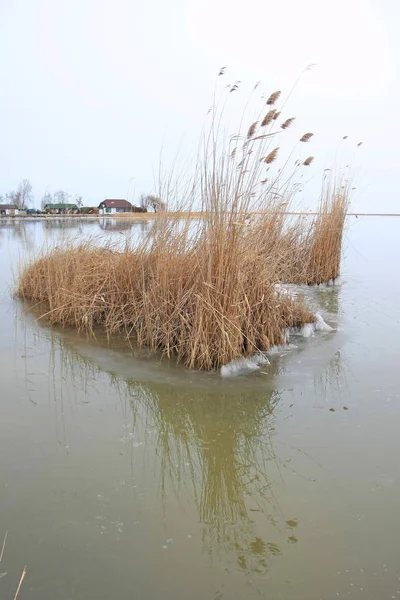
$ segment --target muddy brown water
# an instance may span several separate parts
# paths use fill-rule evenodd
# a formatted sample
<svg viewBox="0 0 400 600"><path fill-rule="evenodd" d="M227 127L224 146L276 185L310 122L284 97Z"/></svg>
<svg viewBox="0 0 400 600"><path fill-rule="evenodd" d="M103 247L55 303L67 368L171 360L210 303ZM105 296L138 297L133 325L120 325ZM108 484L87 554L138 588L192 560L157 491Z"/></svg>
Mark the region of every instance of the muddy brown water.
<svg viewBox="0 0 400 600"><path fill-rule="evenodd" d="M304 291L337 332L292 340L298 349L278 353L259 373L224 381L217 374L189 372L183 367L134 353L117 340L110 347L100 338L91 341L70 331L52 330L36 321L11 294L16 267L44 243L55 244L66 237L141 235L148 225L135 222L123 229L111 220L95 221L0 220L0 548L8 530L0 571L0 598L13 598L24 565L28 571L20 592L20 600L93 600L124 599L204 600L253 599L318 600L342 597L359 599L400 598L400 464L400 375L400 286L396 265L400 250L400 222L395 219L364 217L347 221L342 282L336 286Z"/></svg>

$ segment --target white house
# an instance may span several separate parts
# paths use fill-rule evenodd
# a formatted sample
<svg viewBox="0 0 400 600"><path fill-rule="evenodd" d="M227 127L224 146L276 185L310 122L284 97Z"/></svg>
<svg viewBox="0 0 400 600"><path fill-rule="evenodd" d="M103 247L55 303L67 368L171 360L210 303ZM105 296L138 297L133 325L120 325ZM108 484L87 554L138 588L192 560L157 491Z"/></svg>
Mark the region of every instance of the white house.
<svg viewBox="0 0 400 600"><path fill-rule="evenodd" d="M100 203L98 208L100 214L108 214L106 215L118 213L132 212L132 205L129 201L122 199L106 199Z"/></svg>

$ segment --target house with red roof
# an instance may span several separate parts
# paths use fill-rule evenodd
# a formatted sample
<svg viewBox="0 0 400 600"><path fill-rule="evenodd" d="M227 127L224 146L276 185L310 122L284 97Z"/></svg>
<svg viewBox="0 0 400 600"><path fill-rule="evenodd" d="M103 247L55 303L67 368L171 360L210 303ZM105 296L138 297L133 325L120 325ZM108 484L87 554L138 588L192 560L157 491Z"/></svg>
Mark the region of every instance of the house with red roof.
<svg viewBox="0 0 400 600"><path fill-rule="evenodd" d="M110 214L132 212L133 207L131 203L124 199L106 199L100 203L98 208L100 214Z"/></svg>
<svg viewBox="0 0 400 600"><path fill-rule="evenodd" d="M98 207L99 211L99 214L108 215L117 213L142 212L146 213L147 209L140 206L133 205L128 201L124 199L106 199L100 203Z"/></svg>

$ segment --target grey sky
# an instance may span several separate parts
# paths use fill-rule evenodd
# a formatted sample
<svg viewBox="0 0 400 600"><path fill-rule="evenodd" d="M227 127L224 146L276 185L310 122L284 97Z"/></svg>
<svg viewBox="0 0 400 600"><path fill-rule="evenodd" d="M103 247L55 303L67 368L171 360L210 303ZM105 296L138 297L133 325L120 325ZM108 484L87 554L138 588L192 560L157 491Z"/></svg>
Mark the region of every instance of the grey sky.
<svg viewBox="0 0 400 600"><path fill-rule="evenodd" d="M261 78L267 91L288 91L301 70L311 62L318 65L304 75L290 103L288 116L297 116L299 131L312 131L316 134L309 152L316 156L312 174L316 176L336 158L337 162L351 161L357 176L356 211L400 211L397 180L399 156L397 135L400 129L399 37L400 9L398 0L337 0L333 3L320 0L282 0L276 3L254 0L234 3L230 0L148 0L0 0L0 66L1 84L0 107L0 194L13 189L24 176L32 180L37 206L44 192L62 189L82 195L86 205L97 204L105 197L126 197L130 178L130 194L151 190L162 143L167 157L172 156L183 138L188 146L195 143L211 100L216 73L221 66L227 65L226 83L242 80L242 107L249 89ZM348 145L343 151L339 143L343 135L349 135ZM365 144L355 153L356 143L362 140ZM311 206L315 199L304 199Z"/></svg>

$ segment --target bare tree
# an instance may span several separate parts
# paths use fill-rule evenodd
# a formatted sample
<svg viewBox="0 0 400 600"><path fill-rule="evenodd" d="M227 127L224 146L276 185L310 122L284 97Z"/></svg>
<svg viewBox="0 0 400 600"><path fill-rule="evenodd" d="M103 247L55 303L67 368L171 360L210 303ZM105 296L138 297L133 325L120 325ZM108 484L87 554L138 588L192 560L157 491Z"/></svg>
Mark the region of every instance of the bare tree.
<svg viewBox="0 0 400 600"><path fill-rule="evenodd" d="M57 203L64 204L68 203L70 197L68 193L62 190L58 190L58 191L54 193L54 201Z"/></svg>
<svg viewBox="0 0 400 600"><path fill-rule="evenodd" d="M21 205L20 194L17 190L17 192L13 191L9 191L11 192L6 193L6 203L11 205L15 205L17 208L21 208Z"/></svg>
<svg viewBox="0 0 400 600"><path fill-rule="evenodd" d="M6 199L7 203L14 205L21 210L26 209L33 201L32 186L28 179L23 179L19 185L16 191L11 191L6 194Z"/></svg>
<svg viewBox="0 0 400 600"><path fill-rule="evenodd" d="M142 208L155 210L153 212L161 212L166 211L166 204L158 197L154 195L148 195L142 194L140 198L140 204Z"/></svg>
<svg viewBox="0 0 400 600"><path fill-rule="evenodd" d="M16 193L15 191L11 191L6 193L5 198L7 202L7 203L14 204L15 202L16 197Z"/></svg>
<svg viewBox="0 0 400 600"><path fill-rule="evenodd" d="M41 210L44 211L46 205L54 203L53 202L53 197L50 192L46 192L43 196L41 202Z"/></svg>
<svg viewBox="0 0 400 600"><path fill-rule="evenodd" d="M79 209L80 208L83 206L83 201L82 196L75 195L75 203Z"/></svg>
<svg viewBox="0 0 400 600"><path fill-rule="evenodd" d="M33 201L32 185L28 179L23 179L19 185L17 192L19 206L17 207L22 209L27 208Z"/></svg>

